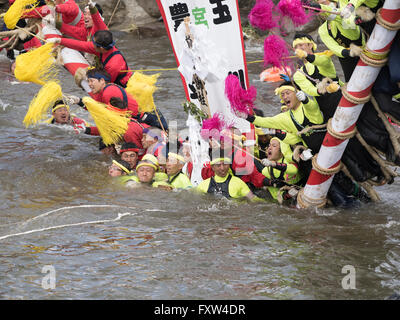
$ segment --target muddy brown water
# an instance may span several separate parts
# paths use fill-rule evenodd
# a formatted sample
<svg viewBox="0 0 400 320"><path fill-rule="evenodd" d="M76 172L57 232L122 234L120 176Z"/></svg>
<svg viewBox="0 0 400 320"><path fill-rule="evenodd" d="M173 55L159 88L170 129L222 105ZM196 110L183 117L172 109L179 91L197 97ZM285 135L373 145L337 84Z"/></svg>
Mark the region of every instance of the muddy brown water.
<svg viewBox="0 0 400 320"><path fill-rule="evenodd" d="M116 184L108 177L107 170L110 159L98 153L98 138L76 134L72 131L49 125L26 129L22 123L30 101L39 89L39 85L17 82L7 75L9 62L2 52L0 58L0 256L0 298L5 299L384 299L400 289L400 251L399 182L378 188L383 202L363 206L356 210L327 209L316 211L300 211L272 203L254 204L231 202L185 192L170 192L149 189L129 190ZM132 69L148 69L177 67L168 38L140 39L131 35L117 34L118 44ZM181 105L185 98L182 84L177 71L164 71L160 76L154 101L168 120L176 120L180 129L185 127L186 116ZM279 112L278 98L273 95L275 86L257 81L263 66L249 63L249 79L258 89L258 105L268 116ZM66 71L60 72L64 93L84 96ZM262 45L246 43L247 61L262 60ZM54 274L55 289L46 289L47 277ZM88 120L86 111L72 106L74 113Z"/></svg>

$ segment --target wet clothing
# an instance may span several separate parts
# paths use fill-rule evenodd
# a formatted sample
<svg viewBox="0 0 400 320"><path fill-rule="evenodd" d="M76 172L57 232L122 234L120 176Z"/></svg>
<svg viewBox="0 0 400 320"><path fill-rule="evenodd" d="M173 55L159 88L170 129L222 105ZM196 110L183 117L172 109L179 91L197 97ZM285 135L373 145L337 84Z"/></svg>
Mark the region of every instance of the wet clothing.
<svg viewBox="0 0 400 320"><path fill-rule="evenodd" d="M245 182L251 189L256 188L261 188L270 184L270 182L264 177L260 171L258 171L253 158L244 151L236 150L235 152L225 156L232 157L233 154L233 160L230 168L230 172ZM202 177L204 180L214 176L215 174L211 167L211 164L208 162L204 164L201 173Z"/></svg>
<svg viewBox="0 0 400 320"><path fill-rule="evenodd" d="M148 185L156 188L160 186L167 186L165 187L171 186L165 180L165 178L166 174L163 174L161 179L160 174L157 178L157 173L156 173L151 183L147 184L148 183L141 183L136 175L129 176L125 176L129 178L124 178L123 182L124 181L126 186L131 187L137 187L141 185Z"/></svg>
<svg viewBox="0 0 400 320"><path fill-rule="evenodd" d="M73 115L70 116L70 121L69 125L71 125L75 128L84 128L88 125L85 120L84 120ZM51 118L46 121L47 123L52 124L58 124L52 116Z"/></svg>
<svg viewBox="0 0 400 320"><path fill-rule="evenodd" d="M286 184L291 185L296 184L300 180L300 176L298 170L298 165L292 162L288 162L285 158L281 158L277 163L276 167L266 167L262 170L262 174L269 179L273 180L277 180L284 181ZM273 199L277 199L278 194L280 187L270 186L267 188L271 195Z"/></svg>
<svg viewBox="0 0 400 320"><path fill-rule="evenodd" d="M139 148L140 149L139 153L139 157L140 156L146 153L146 151L143 147L142 142L141 143L143 136L143 129L149 127L148 125L140 123L136 120L131 118L131 122L128 124L128 128L123 137L124 141L127 142L132 142L136 144Z"/></svg>
<svg viewBox="0 0 400 320"><path fill-rule="evenodd" d="M187 175L186 175L181 171L175 175L171 177L170 175L168 178L168 183L175 189L184 189L191 188L192 186L191 182Z"/></svg>
<svg viewBox="0 0 400 320"><path fill-rule="evenodd" d="M210 193L218 195L225 197L229 199L234 198L234 199L243 198L251 192L249 188L240 178L236 177L229 173L224 177L215 176L202 181L195 189L203 193Z"/></svg>
<svg viewBox="0 0 400 320"><path fill-rule="evenodd" d="M61 38L61 45L79 51L81 51L96 55L100 60L101 65L107 72L111 77L111 82L119 85L123 87L126 87L128 81L133 74L132 72L123 72L129 69L128 65L124 57L118 49L114 47L103 54L96 51L95 46L92 41L81 41L73 39Z"/></svg>

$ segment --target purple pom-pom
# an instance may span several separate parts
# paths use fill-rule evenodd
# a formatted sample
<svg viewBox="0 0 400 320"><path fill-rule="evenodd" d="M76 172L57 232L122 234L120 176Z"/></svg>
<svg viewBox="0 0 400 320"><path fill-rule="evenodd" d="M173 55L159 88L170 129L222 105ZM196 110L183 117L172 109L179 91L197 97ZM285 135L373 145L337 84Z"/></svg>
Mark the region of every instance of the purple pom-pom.
<svg viewBox="0 0 400 320"><path fill-rule="evenodd" d="M254 27L258 28L264 31L266 30L270 30L274 28L278 27L278 17L273 15L273 11L274 3L270 0L257 0L256 4L252 9L248 16L250 24Z"/></svg>
<svg viewBox="0 0 400 320"><path fill-rule="evenodd" d="M218 137L220 133L226 126L226 124L221 113L214 113L212 118L207 119L203 120L201 132L200 133L203 139L209 139L207 138L217 135Z"/></svg>
<svg viewBox="0 0 400 320"><path fill-rule="evenodd" d="M282 67L282 58L289 56L289 53L286 42L278 35L270 35L265 38L264 45L264 66L272 65L278 68Z"/></svg>
<svg viewBox="0 0 400 320"><path fill-rule="evenodd" d="M296 27L301 26L307 23L312 19L310 18L314 15L312 13L308 14L307 14L302 6L302 4L301 0L280 0L277 6L278 10L281 14L281 15L289 17L292 21L293 23Z"/></svg>
<svg viewBox="0 0 400 320"><path fill-rule="evenodd" d="M231 107L234 112L239 112L247 114L251 114L254 107L254 103L257 95L257 89L252 86L247 90L243 89L237 76L231 74L226 78L225 83L225 94L229 101L230 101Z"/></svg>

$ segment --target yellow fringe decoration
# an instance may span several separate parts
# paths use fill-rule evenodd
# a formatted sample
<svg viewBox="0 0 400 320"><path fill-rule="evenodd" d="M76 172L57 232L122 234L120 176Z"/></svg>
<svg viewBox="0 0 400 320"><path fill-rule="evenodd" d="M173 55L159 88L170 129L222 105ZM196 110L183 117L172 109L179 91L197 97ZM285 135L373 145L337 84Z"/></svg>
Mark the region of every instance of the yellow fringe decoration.
<svg viewBox="0 0 400 320"><path fill-rule="evenodd" d="M34 125L40 121L45 119L48 115L47 113L49 108L51 108L57 100L62 100L62 90L60 85L54 81L50 81L43 86L36 95L31 102L29 106L28 111L23 121L23 122L27 128L31 125Z"/></svg>
<svg viewBox="0 0 400 320"><path fill-rule="evenodd" d="M157 88L155 85L160 75L160 73L148 76L140 72L135 72L129 80L127 84L126 91L133 96L138 104L139 112L152 112L156 107L154 102L153 95Z"/></svg>
<svg viewBox="0 0 400 320"><path fill-rule="evenodd" d="M20 81L37 83L37 84L42 85L49 81L57 81L56 79L58 72L53 51L54 44L48 43L40 47L22 54L18 55L16 59L16 67L14 73L15 77Z"/></svg>
<svg viewBox="0 0 400 320"><path fill-rule="evenodd" d="M107 109L107 105L96 101L89 97L84 97L82 100L91 115L100 134L103 140L105 145L117 144L122 139L128 128L128 123L130 122L130 118L126 117L124 113L118 113L114 111Z"/></svg>
<svg viewBox="0 0 400 320"><path fill-rule="evenodd" d="M27 6L32 5L35 7L39 4L37 0L16 0L10 7L4 16L4 21L7 27L7 28L11 30L15 28L18 22L26 9Z"/></svg>

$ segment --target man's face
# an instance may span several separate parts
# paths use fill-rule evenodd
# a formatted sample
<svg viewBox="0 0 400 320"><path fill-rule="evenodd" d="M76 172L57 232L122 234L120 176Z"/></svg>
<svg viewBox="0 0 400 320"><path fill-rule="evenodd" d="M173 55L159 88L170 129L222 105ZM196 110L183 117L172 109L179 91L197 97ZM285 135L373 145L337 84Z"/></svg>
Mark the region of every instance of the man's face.
<svg viewBox="0 0 400 320"><path fill-rule="evenodd" d="M59 108L53 112L53 116L56 123L61 124L66 124L69 122L70 116L68 109L66 107L62 107L60 108Z"/></svg>
<svg viewBox="0 0 400 320"><path fill-rule="evenodd" d="M150 147L152 145L158 141L152 137L151 136L147 134L143 134L142 140L141 140L143 148L146 149Z"/></svg>
<svg viewBox="0 0 400 320"><path fill-rule="evenodd" d="M275 161L277 161L282 158L282 154L280 148L280 143L276 140L272 140L270 143L269 147L267 149L267 154L268 160Z"/></svg>
<svg viewBox="0 0 400 320"><path fill-rule="evenodd" d="M108 146L104 148L100 151L105 155L110 156L116 154L116 152L114 146Z"/></svg>
<svg viewBox="0 0 400 320"><path fill-rule="evenodd" d="M145 183L150 183L153 179L155 173L155 169L152 167L145 165L144 166L140 166L138 170L137 168L137 175L140 182Z"/></svg>
<svg viewBox="0 0 400 320"><path fill-rule="evenodd" d="M290 109L294 109L299 104L299 100L297 99L296 94L293 90L285 89L287 90L283 90L281 94L282 99L289 110Z"/></svg>
<svg viewBox="0 0 400 320"><path fill-rule="evenodd" d="M114 164L112 164L109 168L109 174L111 177L115 177L122 176L123 174L123 170L121 168Z"/></svg>
<svg viewBox="0 0 400 320"><path fill-rule="evenodd" d="M137 165L136 164L138 159L138 155L136 152L132 151L126 151L121 154L121 160L123 160L129 163L132 169L133 168Z"/></svg>
<svg viewBox="0 0 400 320"><path fill-rule="evenodd" d="M93 21L92 17L90 13L90 11L87 7L84 11L84 24L86 29L89 29L93 27Z"/></svg>
<svg viewBox="0 0 400 320"><path fill-rule="evenodd" d="M313 44L311 43L300 43L296 45L294 49L297 50L295 49L300 49L304 51L308 54L313 54Z"/></svg>
<svg viewBox="0 0 400 320"><path fill-rule="evenodd" d="M264 144L264 145L268 143L270 139L270 136L268 135L259 135L258 137L258 141L260 144Z"/></svg>
<svg viewBox="0 0 400 320"><path fill-rule="evenodd" d="M220 177L225 177L228 173L230 166L230 164L226 164L221 161L221 162L218 163L211 166L213 171L216 173L214 174Z"/></svg>
<svg viewBox="0 0 400 320"><path fill-rule="evenodd" d="M166 164L166 171L169 176L173 176L180 172L183 167L184 164L175 158L173 157L169 157Z"/></svg>
<svg viewBox="0 0 400 320"><path fill-rule="evenodd" d="M105 80L101 78L101 79L92 78L88 78L88 82L89 86L91 89L93 94L96 94L101 92L105 86Z"/></svg>

